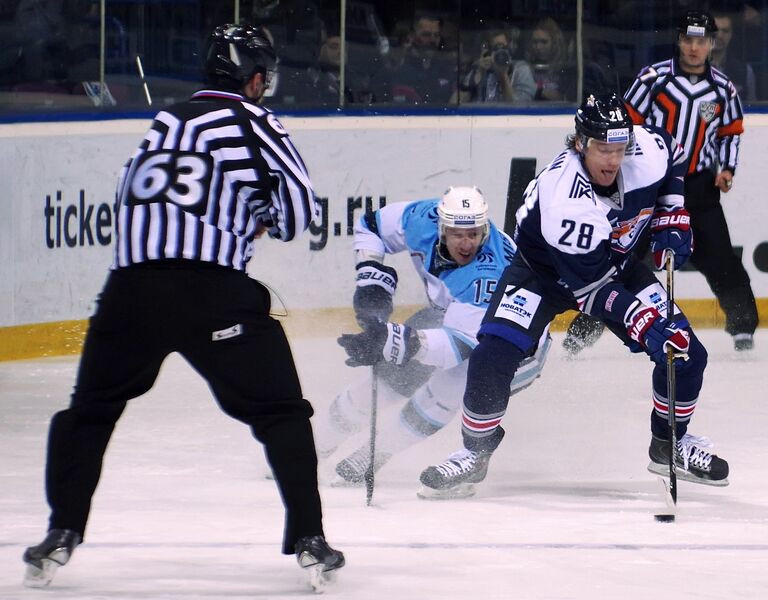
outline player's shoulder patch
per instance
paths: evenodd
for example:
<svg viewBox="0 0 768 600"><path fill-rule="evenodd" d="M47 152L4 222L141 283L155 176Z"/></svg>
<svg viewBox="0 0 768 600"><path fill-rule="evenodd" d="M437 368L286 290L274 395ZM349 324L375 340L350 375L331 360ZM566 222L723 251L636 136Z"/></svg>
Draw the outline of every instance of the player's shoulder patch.
<svg viewBox="0 0 768 600"><path fill-rule="evenodd" d="M576 153L569 151L558 156L556 160L558 164L554 169L549 168L539 175L539 198L548 204L564 202L574 199L592 199L592 187L588 178L582 169L580 160Z"/></svg>
<svg viewBox="0 0 768 600"><path fill-rule="evenodd" d="M588 178L580 172L577 171L574 176L569 191L568 197L577 199L585 197L591 199L592 197L592 186Z"/></svg>

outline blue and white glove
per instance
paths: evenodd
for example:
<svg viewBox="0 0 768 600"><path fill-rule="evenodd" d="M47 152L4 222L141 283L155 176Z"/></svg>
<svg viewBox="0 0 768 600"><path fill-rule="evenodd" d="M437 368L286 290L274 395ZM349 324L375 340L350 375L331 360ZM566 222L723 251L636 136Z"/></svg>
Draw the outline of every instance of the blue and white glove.
<svg viewBox="0 0 768 600"><path fill-rule="evenodd" d="M374 365L383 361L397 365L401 365L407 362L416 354L420 347L420 342L417 334L411 327L396 323L376 321L369 321L364 327L362 332L358 334L344 334L337 339L338 343L344 348L348 356L346 364L353 367Z"/></svg>
<svg viewBox="0 0 768 600"><path fill-rule="evenodd" d="M666 359L667 348L673 348L676 357L687 357L690 341L688 332L678 327L676 323L666 320L655 308L641 306L630 315L627 330L629 337L640 344L649 356L657 363L663 363Z"/></svg>
<svg viewBox="0 0 768 600"><path fill-rule="evenodd" d="M393 298L398 282L397 272L392 268L375 261L365 261L357 264L356 287L353 299L353 306L357 321L361 328L365 328L366 324L373 321L387 322L393 310Z"/></svg>
<svg viewBox="0 0 768 600"><path fill-rule="evenodd" d="M690 215L683 207L672 211L660 210L654 212L651 224L651 249L656 269L660 270L664 269L665 250L669 249L674 252L674 270L678 269L685 263L692 253L693 249L693 236L690 225Z"/></svg>

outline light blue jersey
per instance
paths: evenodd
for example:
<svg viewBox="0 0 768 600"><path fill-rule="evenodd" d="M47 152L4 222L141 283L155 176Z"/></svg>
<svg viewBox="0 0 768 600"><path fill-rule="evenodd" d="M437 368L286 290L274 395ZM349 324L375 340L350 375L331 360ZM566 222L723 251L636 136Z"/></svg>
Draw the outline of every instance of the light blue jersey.
<svg viewBox="0 0 768 600"><path fill-rule="evenodd" d="M511 238L490 223L489 237L473 260L468 265L460 266L439 252L438 198L419 201L398 203L387 206L375 212L373 218L363 217L358 223L355 231L354 250L380 256L408 251L418 275L423 282L430 306L444 312L442 328L419 330L422 349L417 357L420 362L446 369L461 363L477 344L476 335L492 294L502 273L517 250Z"/></svg>

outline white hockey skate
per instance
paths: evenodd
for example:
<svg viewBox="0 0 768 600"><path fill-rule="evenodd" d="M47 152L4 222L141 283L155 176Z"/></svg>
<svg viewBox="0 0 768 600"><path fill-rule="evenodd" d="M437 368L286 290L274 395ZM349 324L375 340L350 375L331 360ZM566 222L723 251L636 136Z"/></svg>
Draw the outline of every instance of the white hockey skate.
<svg viewBox="0 0 768 600"><path fill-rule="evenodd" d="M728 485L729 466L727 462L716 455L709 453L705 448L711 448L712 444L707 438L694 436L686 433L677 443L675 454L675 463L677 478L683 480L706 485L719 486L723 487ZM648 471L664 477L669 477L669 463L668 440L653 436L649 449L649 454L651 461L648 466Z"/></svg>
<svg viewBox="0 0 768 600"><path fill-rule="evenodd" d="M417 496L423 499L438 500L464 498L473 496L476 490L474 484L483 481L486 475L491 455L491 452L478 452L464 449L450 455L444 462L438 465L429 467L423 471L420 477L422 488L417 492Z"/></svg>
<svg viewBox="0 0 768 600"><path fill-rule="evenodd" d="M370 462L370 447L366 445L361 447L338 463L335 468L336 477L331 482L331 487L354 487L364 485L366 473ZM383 465L391 458L391 454L383 453L376 453L374 464L374 469L377 473Z"/></svg>
<svg viewBox="0 0 768 600"><path fill-rule="evenodd" d="M335 582L337 570L344 566L345 560L343 553L333 549L328 545L323 536L317 535L300 539L295 546L296 555L299 566L304 569L309 578L309 584L315 593L323 593L327 587Z"/></svg>
<svg viewBox="0 0 768 600"><path fill-rule="evenodd" d="M23 560L26 564L26 570L23 582L26 587L39 588L49 585L55 575L57 569L68 562L75 548L81 541L80 535L75 531L63 529L54 529L49 531L46 537L40 544L27 548L23 556Z"/></svg>

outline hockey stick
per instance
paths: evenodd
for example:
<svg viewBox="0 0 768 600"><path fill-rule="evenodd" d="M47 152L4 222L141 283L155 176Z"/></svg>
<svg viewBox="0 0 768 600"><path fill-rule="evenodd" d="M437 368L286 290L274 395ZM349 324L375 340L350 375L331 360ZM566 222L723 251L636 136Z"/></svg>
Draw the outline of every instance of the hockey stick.
<svg viewBox="0 0 768 600"><path fill-rule="evenodd" d="M377 421L377 405L378 401L377 378L375 364L371 369L371 405L370 428L370 444L369 463L365 472L364 477L366 492L366 505L371 506L373 497L375 478L374 474Z"/></svg>
<svg viewBox="0 0 768 600"><path fill-rule="evenodd" d="M677 482L674 456L676 445L676 414L675 383L675 371L674 364L675 352L671 345L667 350L667 387L668 409L669 441L669 491L673 504L677 504ZM665 255L667 287L667 320L671 322L674 315L674 251L667 249Z"/></svg>
<svg viewBox="0 0 768 600"><path fill-rule="evenodd" d="M139 76L141 81L144 93L148 106L152 106L152 100L146 79L141 59L139 55L136 55L135 59Z"/></svg>
<svg viewBox="0 0 768 600"><path fill-rule="evenodd" d="M516 225L516 212L522 206L523 202L524 193L530 181L536 177L536 158L511 158L507 195L507 199L505 213L504 232L512 238Z"/></svg>

